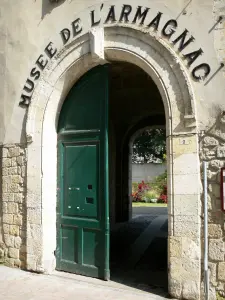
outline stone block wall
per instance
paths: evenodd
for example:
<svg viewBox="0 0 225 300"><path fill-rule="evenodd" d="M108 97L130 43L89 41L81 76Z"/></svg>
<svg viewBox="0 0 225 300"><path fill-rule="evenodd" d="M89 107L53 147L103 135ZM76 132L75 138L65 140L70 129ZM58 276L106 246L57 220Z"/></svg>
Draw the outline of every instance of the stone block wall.
<svg viewBox="0 0 225 300"><path fill-rule="evenodd" d="M225 297L225 213L221 209L220 186L220 171L221 167L225 167L225 115L223 112L219 117L217 121L210 130L206 132L200 143L201 155L200 154L201 161L207 161L208 165L207 175L208 185L208 214L209 222L208 226L209 248L209 258L210 280L210 293L212 298L216 296L216 291L220 296ZM204 248L202 247L202 259L204 259ZM202 227L202 244L203 246L203 225ZM202 216L203 214L203 202L202 204Z"/></svg>
<svg viewBox="0 0 225 300"><path fill-rule="evenodd" d="M0 192L0 201L2 216L0 220L0 258L6 265L14 267L25 267L26 257L26 205L25 201L26 189L26 145L11 145L5 145L0 148L1 177Z"/></svg>

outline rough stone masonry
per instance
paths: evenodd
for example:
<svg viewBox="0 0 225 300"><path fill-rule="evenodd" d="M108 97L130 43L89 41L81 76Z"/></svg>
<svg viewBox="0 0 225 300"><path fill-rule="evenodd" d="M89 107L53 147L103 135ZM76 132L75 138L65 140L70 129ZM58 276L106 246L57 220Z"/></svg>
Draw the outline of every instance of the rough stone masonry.
<svg viewBox="0 0 225 300"><path fill-rule="evenodd" d="M2 226L0 234L2 237L2 241L0 244L0 258L6 265L14 267L25 267L26 255L26 205L25 201L26 193L26 150L25 145L12 145L4 145L0 150L2 154L1 162L2 182L1 194L2 202L2 218L1 220Z"/></svg>

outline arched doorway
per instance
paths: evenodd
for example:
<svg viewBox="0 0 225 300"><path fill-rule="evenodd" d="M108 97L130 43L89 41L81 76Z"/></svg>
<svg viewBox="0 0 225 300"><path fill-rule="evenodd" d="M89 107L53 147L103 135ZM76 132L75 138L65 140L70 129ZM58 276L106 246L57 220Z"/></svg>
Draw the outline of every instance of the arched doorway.
<svg viewBox="0 0 225 300"><path fill-rule="evenodd" d="M169 236L168 246L169 250L168 274L169 282L169 293L177 299L183 295L188 298L194 295L200 296L201 269L200 216L201 212L199 183L200 179L200 173L198 151L198 137L196 123L195 100L189 78L182 64L169 46L157 39L150 33L144 34L137 28L112 27L105 29L105 56L108 61L118 60L133 63L149 74L159 89L164 105L166 117L168 160L168 187L169 203L168 212L169 226L168 230ZM72 86L82 75L95 66L107 62L105 61L96 62L90 54L89 37L85 35L66 46L66 50L60 53L43 75L36 87L32 97L28 113L26 131L28 144L27 163L27 235L36 237L27 241L27 270L50 273L55 269L56 229L56 196L58 189L56 182L57 132L58 117L63 102ZM182 168L191 160L191 168ZM31 221L35 212L35 226ZM180 265L185 268L181 274ZM34 234L38 229L39 235Z"/></svg>
<svg viewBox="0 0 225 300"><path fill-rule="evenodd" d="M142 259L149 248L153 238L150 233L149 243L138 242L143 239L148 240L147 229L156 216L152 215L139 218L137 232L137 224L130 214L129 167L129 139L134 132L144 126L165 125L164 107L158 89L150 77L141 68L129 63L112 61L110 65L97 66L86 73L74 86L70 91L61 109L58 124L58 183L59 189L57 211L57 230L56 269L108 280L111 272L113 280L131 280L126 274L132 272L136 284L151 283L150 268L143 271L142 267L137 270L135 267ZM167 258L167 246L157 263ZM165 268L165 278L167 278L167 269ZM132 253L134 246L137 253ZM150 279L145 282L144 277Z"/></svg>

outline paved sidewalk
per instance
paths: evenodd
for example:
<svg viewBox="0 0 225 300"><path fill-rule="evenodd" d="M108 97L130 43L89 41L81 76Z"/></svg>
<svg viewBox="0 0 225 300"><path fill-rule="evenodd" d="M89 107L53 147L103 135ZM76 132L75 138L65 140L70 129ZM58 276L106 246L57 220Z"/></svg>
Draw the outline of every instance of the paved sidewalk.
<svg viewBox="0 0 225 300"><path fill-rule="evenodd" d="M9 300L61 300L65 299L67 300L71 299L84 300L114 300L116 299L121 300L125 299L134 300L164 300L165 298L153 294L149 292L143 291L113 282L106 282L95 279L85 277L66 273L56 272L52 275L41 275L10 268L4 266L0 266L0 299Z"/></svg>

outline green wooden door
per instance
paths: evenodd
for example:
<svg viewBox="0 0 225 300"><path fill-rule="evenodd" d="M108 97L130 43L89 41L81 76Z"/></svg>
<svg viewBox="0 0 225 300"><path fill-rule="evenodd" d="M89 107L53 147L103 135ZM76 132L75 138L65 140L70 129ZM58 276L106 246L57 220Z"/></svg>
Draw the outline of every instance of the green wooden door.
<svg viewBox="0 0 225 300"><path fill-rule="evenodd" d="M108 175L108 65L95 67L81 78L77 84L73 87L64 103L60 114L58 126L58 189L57 222L57 246L56 253L57 269L93 277L109 280L109 232Z"/></svg>

